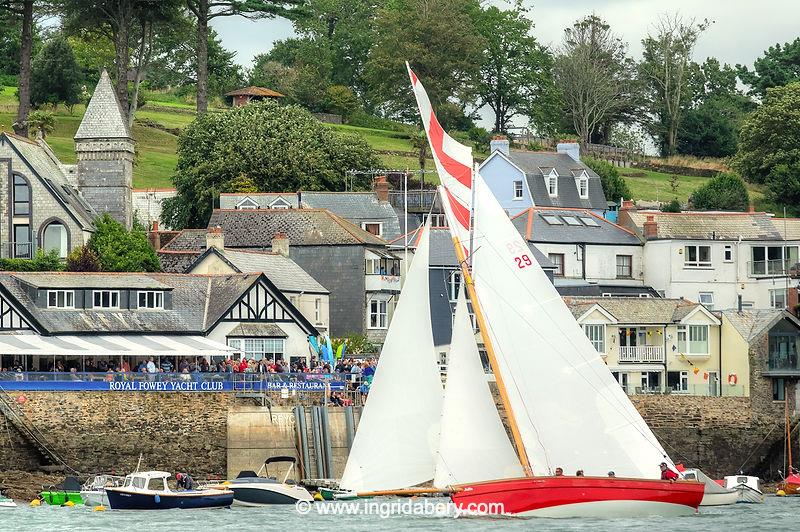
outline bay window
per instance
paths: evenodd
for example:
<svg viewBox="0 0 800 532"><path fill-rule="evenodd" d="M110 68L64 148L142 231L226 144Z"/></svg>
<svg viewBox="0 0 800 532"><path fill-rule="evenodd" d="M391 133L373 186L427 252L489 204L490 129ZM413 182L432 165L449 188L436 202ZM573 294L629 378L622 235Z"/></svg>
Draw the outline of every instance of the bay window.
<svg viewBox="0 0 800 532"><path fill-rule="evenodd" d="M679 352L688 355L709 355L709 325L679 325L677 332L677 347Z"/></svg>

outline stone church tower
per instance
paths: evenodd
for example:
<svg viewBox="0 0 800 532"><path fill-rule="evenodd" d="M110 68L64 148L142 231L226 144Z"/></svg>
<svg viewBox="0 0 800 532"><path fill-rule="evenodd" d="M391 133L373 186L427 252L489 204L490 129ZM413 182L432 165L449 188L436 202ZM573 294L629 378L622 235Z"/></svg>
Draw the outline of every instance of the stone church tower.
<svg viewBox="0 0 800 532"><path fill-rule="evenodd" d="M77 160L77 179L78 187L84 199L100 215L107 212L127 228L131 228L133 219L132 182L134 157L135 153L134 142L126 120L112 86L108 73L104 70L88 105L84 116L74 138L76 144Z"/></svg>

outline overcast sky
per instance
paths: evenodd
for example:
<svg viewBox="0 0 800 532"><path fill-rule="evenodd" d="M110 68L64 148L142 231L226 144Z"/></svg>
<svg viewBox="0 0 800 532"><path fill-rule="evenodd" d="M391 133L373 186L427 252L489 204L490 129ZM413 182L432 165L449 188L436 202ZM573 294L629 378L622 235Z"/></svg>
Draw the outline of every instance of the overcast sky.
<svg viewBox="0 0 800 532"><path fill-rule="evenodd" d="M703 34L696 48L695 60L701 61L710 56L717 57L722 62L752 65L753 60L772 44L793 40L800 35L800 0L537 0L532 2L528 0L525 5L534 6L531 16L535 23L534 35L544 44L557 45L560 41L563 30L578 18L593 12L609 21L614 31L629 43L631 55L638 58L641 51L641 41L659 15L667 11L679 11L685 16L713 20L714 24ZM255 54L269 51L273 42L294 35L291 24L284 20L249 21L240 17L214 19L212 25L220 34L225 47L237 52L237 60L242 66L249 67ZM497 5L503 6L502 0L494 0Z"/></svg>

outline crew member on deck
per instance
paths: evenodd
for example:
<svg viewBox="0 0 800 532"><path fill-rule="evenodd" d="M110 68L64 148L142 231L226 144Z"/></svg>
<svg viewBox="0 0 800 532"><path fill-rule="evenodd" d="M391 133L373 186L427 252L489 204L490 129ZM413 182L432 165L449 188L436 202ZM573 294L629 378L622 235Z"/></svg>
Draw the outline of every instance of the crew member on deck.
<svg viewBox="0 0 800 532"><path fill-rule="evenodd" d="M674 481L679 479L679 475L674 471L668 468L667 464L663 461L660 465L661 473L661 480L667 480Z"/></svg>
<svg viewBox="0 0 800 532"><path fill-rule="evenodd" d="M557 467L555 470L555 476L563 476L563 470L561 467Z"/></svg>

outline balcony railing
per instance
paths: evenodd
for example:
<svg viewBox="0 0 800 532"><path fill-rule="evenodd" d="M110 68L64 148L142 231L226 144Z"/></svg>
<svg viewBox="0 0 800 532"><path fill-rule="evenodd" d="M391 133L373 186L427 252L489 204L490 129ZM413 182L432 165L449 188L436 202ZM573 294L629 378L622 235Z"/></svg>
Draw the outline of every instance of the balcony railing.
<svg viewBox="0 0 800 532"><path fill-rule="evenodd" d="M431 190L419 190L413 191L409 190L407 193L407 207L410 212L429 212L436 198L437 191L435 189ZM389 196L389 201L392 206L398 208L404 208L405 196L403 191L390 191Z"/></svg>
<svg viewBox="0 0 800 532"><path fill-rule="evenodd" d="M365 289L368 291L400 291L401 286L400 279L401 279L399 275L367 274L365 277Z"/></svg>
<svg viewBox="0 0 800 532"><path fill-rule="evenodd" d="M754 277L781 277L788 276L794 278L800 278L800 263L789 260L776 259L774 260L752 261L748 261L748 268L749 276Z"/></svg>
<svg viewBox="0 0 800 532"><path fill-rule="evenodd" d="M795 353L770 353L768 359L766 373L773 375L800 375L800 361L798 355Z"/></svg>
<svg viewBox="0 0 800 532"><path fill-rule="evenodd" d="M619 346L619 362L634 363L663 363L665 360L664 346Z"/></svg>

